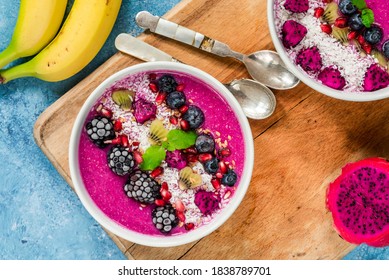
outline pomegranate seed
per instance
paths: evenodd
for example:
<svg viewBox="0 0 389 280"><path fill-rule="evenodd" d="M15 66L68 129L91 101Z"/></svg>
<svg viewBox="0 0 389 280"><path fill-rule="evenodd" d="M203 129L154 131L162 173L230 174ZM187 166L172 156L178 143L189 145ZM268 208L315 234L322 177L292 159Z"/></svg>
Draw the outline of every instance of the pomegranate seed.
<svg viewBox="0 0 389 280"><path fill-rule="evenodd" d="M194 223L188 223L184 225L185 229L188 231L193 229L194 227Z"/></svg>
<svg viewBox="0 0 389 280"><path fill-rule="evenodd" d="M187 161L193 163L198 161L198 156L194 154L188 154L186 157Z"/></svg>
<svg viewBox="0 0 389 280"><path fill-rule="evenodd" d="M174 125L177 125L178 123L178 118L175 116L171 116L169 119L170 123Z"/></svg>
<svg viewBox="0 0 389 280"><path fill-rule="evenodd" d="M155 168L150 174L150 175L152 178L156 178L157 177L163 173L163 168L159 166L160 167Z"/></svg>
<svg viewBox="0 0 389 280"><path fill-rule="evenodd" d="M161 199L156 199L155 202L156 205L159 206L165 206L166 204L165 200Z"/></svg>
<svg viewBox="0 0 389 280"><path fill-rule="evenodd" d="M140 144L140 142L134 141L133 143L132 141L132 146L138 147Z"/></svg>
<svg viewBox="0 0 389 280"><path fill-rule="evenodd" d="M116 139L105 141L105 143L108 143L116 145L120 145L122 144L122 140L121 136L117 136L119 137L114 138Z"/></svg>
<svg viewBox="0 0 389 280"><path fill-rule="evenodd" d="M151 91L155 93L158 92L158 89L156 84L155 83L151 83L150 82L149 87L151 90Z"/></svg>
<svg viewBox="0 0 389 280"><path fill-rule="evenodd" d="M186 131L190 129L188 121L187 121L183 119L180 121L180 126L182 130Z"/></svg>
<svg viewBox="0 0 389 280"><path fill-rule="evenodd" d="M362 43L362 48L367 54L371 54L372 50L372 46L368 43L366 41L363 45Z"/></svg>
<svg viewBox="0 0 389 280"><path fill-rule="evenodd" d="M223 175L221 172L217 172L215 176L217 179L222 179Z"/></svg>
<svg viewBox="0 0 389 280"><path fill-rule="evenodd" d="M219 155L222 157L227 157L231 155L231 152L229 148L223 148L219 150Z"/></svg>
<svg viewBox="0 0 389 280"><path fill-rule="evenodd" d="M144 161L143 160L141 153L138 151L133 151L133 155L135 160L138 164L140 164Z"/></svg>
<svg viewBox="0 0 389 280"><path fill-rule="evenodd" d="M168 190L162 189L161 188L161 192L160 192L162 197L165 201L169 201L172 196L172 195Z"/></svg>
<svg viewBox="0 0 389 280"><path fill-rule="evenodd" d="M319 7L314 10L314 15L316 18L320 18L324 13L324 9L321 7Z"/></svg>
<svg viewBox="0 0 389 280"><path fill-rule="evenodd" d="M177 212L182 212L182 214L185 210L185 207L181 200L177 199L179 200L176 200L175 204L175 208Z"/></svg>
<svg viewBox="0 0 389 280"><path fill-rule="evenodd" d="M161 190L168 190L168 184L165 182L163 182L161 186Z"/></svg>
<svg viewBox="0 0 389 280"><path fill-rule="evenodd" d="M121 135L120 138L121 138L121 142L122 146L127 147L129 147L129 141L127 135Z"/></svg>
<svg viewBox="0 0 389 280"><path fill-rule="evenodd" d="M201 153L198 157L198 160L203 163L212 159L212 154L206 153L202 154Z"/></svg>
<svg viewBox="0 0 389 280"><path fill-rule="evenodd" d="M358 42L362 45L366 42L363 36L361 35L360 34L357 38Z"/></svg>
<svg viewBox="0 0 389 280"><path fill-rule="evenodd" d="M219 164L219 168L221 173L225 174L228 170L228 166L227 165L224 161L220 161Z"/></svg>
<svg viewBox="0 0 389 280"><path fill-rule="evenodd" d="M177 212L176 214L178 218L181 222L185 222L185 220L186 218L184 213L182 212Z"/></svg>
<svg viewBox="0 0 389 280"><path fill-rule="evenodd" d="M122 130L123 126L121 121L120 120L116 120L114 123L114 130L118 132Z"/></svg>
<svg viewBox="0 0 389 280"><path fill-rule="evenodd" d="M197 151L195 147L190 147L182 151L185 153L193 154L197 154Z"/></svg>
<svg viewBox="0 0 389 280"><path fill-rule="evenodd" d="M180 84L176 87L176 91L178 91L182 92L184 90L185 86L184 84Z"/></svg>
<svg viewBox="0 0 389 280"><path fill-rule="evenodd" d="M162 103L166 98L166 93L159 92L156 98L156 103L158 104L162 104Z"/></svg>
<svg viewBox="0 0 389 280"><path fill-rule="evenodd" d="M348 36L347 36L349 40L355 39L358 35L358 32L356 31L352 31L350 32L349 32Z"/></svg>
<svg viewBox="0 0 389 280"><path fill-rule="evenodd" d="M347 26L347 21L348 21L346 17L340 17L336 19L334 24L336 27L343 28Z"/></svg>
<svg viewBox="0 0 389 280"><path fill-rule="evenodd" d="M332 30L332 27L328 24L322 24L320 25L321 29L324 33L331 34Z"/></svg>
<svg viewBox="0 0 389 280"><path fill-rule="evenodd" d="M211 182L212 186L216 189L214 190L219 190L221 186L220 180L215 178L216 179L212 179Z"/></svg>
<svg viewBox="0 0 389 280"><path fill-rule="evenodd" d="M101 113L103 116L108 118L111 119L113 115L112 111L109 110L105 108L102 108L101 111Z"/></svg>
<svg viewBox="0 0 389 280"><path fill-rule="evenodd" d="M188 105L184 104L186 105L184 105L179 108L179 112L183 114L187 111L188 111L189 108Z"/></svg>
<svg viewBox="0 0 389 280"><path fill-rule="evenodd" d="M152 80L156 80L157 76L155 73L150 73L149 75L149 79Z"/></svg>

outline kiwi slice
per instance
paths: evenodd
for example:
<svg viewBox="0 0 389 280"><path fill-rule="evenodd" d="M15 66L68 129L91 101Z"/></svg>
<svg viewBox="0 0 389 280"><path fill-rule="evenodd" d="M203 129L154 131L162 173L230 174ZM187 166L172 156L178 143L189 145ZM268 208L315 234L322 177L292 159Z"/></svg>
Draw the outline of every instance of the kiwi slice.
<svg viewBox="0 0 389 280"><path fill-rule="evenodd" d="M121 109L126 110L130 110L132 105L133 99L134 101L135 92L132 91L127 89L120 89L122 90L117 90L112 93L112 99Z"/></svg>
<svg viewBox="0 0 389 280"><path fill-rule="evenodd" d="M332 29L332 33L331 33L333 37L340 41L342 44L347 45L349 44L348 35L348 28L341 28L334 26Z"/></svg>
<svg viewBox="0 0 389 280"><path fill-rule="evenodd" d="M197 187L201 185L202 185L202 177L198 174L193 172L193 170L189 167L184 167L179 173L179 178L180 176L179 183L179 188L183 190Z"/></svg>
<svg viewBox="0 0 389 280"><path fill-rule="evenodd" d="M388 63L385 57L382 53L382 52L379 51L375 49L373 50L372 50L371 54L376 60L377 58L378 63L385 68L387 67Z"/></svg>
<svg viewBox="0 0 389 280"><path fill-rule="evenodd" d="M332 25L333 24L334 24L336 19L339 17L338 10L338 4L335 2L330 2L325 8L325 10L323 16L322 15L323 20Z"/></svg>
<svg viewBox="0 0 389 280"><path fill-rule="evenodd" d="M151 123L150 127L149 136L149 140L151 144L160 144L165 141L167 140L168 131L164 126L162 121L158 119L156 119Z"/></svg>

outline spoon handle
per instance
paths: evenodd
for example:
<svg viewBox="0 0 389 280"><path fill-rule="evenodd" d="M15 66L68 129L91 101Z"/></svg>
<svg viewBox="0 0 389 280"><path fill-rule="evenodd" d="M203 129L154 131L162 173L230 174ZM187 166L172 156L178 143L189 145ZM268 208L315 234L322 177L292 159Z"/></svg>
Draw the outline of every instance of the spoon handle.
<svg viewBox="0 0 389 280"><path fill-rule="evenodd" d="M223 57L232 57L241 61L243 61L243 54L232 51L228 45L211 38L182 26L159 17L153 15L146 11L140 11L136 16L136 21L139 26L145 29L148 29L152 32L175 40L195 47L200 49L217 55Z"/></svg>

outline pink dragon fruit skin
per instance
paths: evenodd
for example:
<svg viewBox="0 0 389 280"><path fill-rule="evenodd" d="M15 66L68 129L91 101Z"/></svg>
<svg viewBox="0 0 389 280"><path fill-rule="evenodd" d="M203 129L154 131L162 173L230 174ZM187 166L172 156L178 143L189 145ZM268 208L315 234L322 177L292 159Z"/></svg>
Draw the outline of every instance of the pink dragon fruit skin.
<svg viewBox="0 0 389 280"><path fill-rule="evenodd" d="M293 20L288 20L283 24L281 33L282 37L282 41L285 48L289 48L294 47L300 43L307 33L307 28L301 24Z"/></svg>
<svg viewBox="0 0 389 280"><path fill-rule="evenodd" d="M309 48L303 49L297 54L296 60L296 64L301 66L302 69L307 72L318 72L322 67L322 59L319 50L316 46L314 46Z"/></svg>
<svg viewBox="0 0 389 280"><path fill-rule="evenodd" d="M140 98L135 101L133 105L134 109L134 114L135 118L138 123L142 124L151 119L154 119L156 116L157 107L152 103L147 101L142 98Z"/></svg>
<svg viewBox="0 0 389 280"><path fill-rule="evenodd" d="M368 158L356 162L347 164L342 170L342 174L333 182L329 186L327 190L327 208L332 214L335 229L343 239L351 243L358 244L366 243L368 246L381 247L389 245L389 162L382 158Z"/></svg>
<svg viewBox="0 0 389 280"><path fill-rule="evenodd" d="M330 66L325 68L319 73L318 78L323 84L329 87L334 89L339 90L343 89L346 84L346 81L344 77L343 77L338 69L332 66Z"/></svg>
<svg viewBox="0 0 389 280"><path fill-rule="evenodd" d="M180 150L176 150L172 152L168 151L166 152L166 156L165 160L169 167L176 168L180 170L187 166L187 163L181 151Z"/></svg>
<svg viewBox="0 0 389 280"><path fill-rule="evenodd" d="M309 4L308 0L286 0L284 5L285 9L286 9L294 13L300 13L307 12L309 8Z"/></svg>
<svg viewBox="0 0 389 280"><path fill-rule="evenodd" d="M363 87L365 91L375 91L386 87L389 86L389 73L377 64L372 64L367 70L364 78L364 82Z"/></svg>
<svg viewBox="0 0 389 280"><path fill-rule="evenodd" d="M213 192L209 192L204 190L200 190L195 194L195 198L194 201L197 206L204 215L208 215L212 214L215 210L219 209L219 207L220 197L216 194Z"/></svg>

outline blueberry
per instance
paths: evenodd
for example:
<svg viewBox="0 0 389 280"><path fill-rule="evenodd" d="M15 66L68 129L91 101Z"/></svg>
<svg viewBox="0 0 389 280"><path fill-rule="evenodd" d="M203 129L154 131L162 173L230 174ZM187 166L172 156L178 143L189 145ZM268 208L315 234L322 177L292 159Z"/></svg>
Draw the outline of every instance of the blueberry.
<svg viewBox="0 0 389 280"><path fill-rule="evenodd" d="M177 109L184 105L185 105L186 99L184 93L178 91L174 91L170 93L169 93L166 98L166 103L169 108L173 109Z"/></svg>
<svg viewBox="0 0 389 280"><path fill-rule="evenodd" d="M339 4L339 8L343 15L348 15L348 16L353 14L357 12L357 8L353 5L351 0L341 0Z"/></svg>
<svg viewBox="0 0 389 280"><path fill-rule="evenodd" d="M221 180L221 183L224 185L232 187L236 183L237 179L237 175L234 170L231 170L231 169L225 174L224 174Z"/></svg>
<svg viewBox="0 0 389 280"><path fill-rule="evenodd" d="M173 92L176 88L178 84L177 83L173 76L169 75L163 75L158 81L158 87L160 91L167 93Z"/></svg>
<svg viewBox="0 0 389 280"><path fill-rule="evenodd" d="M200 108L196 106L192 105L190 105L187 111L183 114L182 118L188 122L190 129L196 129L200 127L203 123L205 119L204 114Z"/></svg>
<svg viewBox="0 0 389 280"><path fill-rule="evenodd" d="M385 57L389 59L389 40L388 40L383 44L382 48L383 54L384 52Z"/></svg>
<svg viewBox="0 0 389 280"><path fill-rule="evenodd" d="M207 173L212 174L216 174L218 170L219 166L218 165L219 162L217 158L215 157L210 160L206 161L204 164L204 168Z"/></svg>
<svg viewBox="0 0 389 280"><path fill-rule="evenodd" d="M202 134L198 136L195 143L196 150L200 153L211 153L213 152L215 148L215 144L214 140L212 136L208 134Z"/></svg>
<svg viewBox="0 0 389 280"><path fill-rule="evenodd" d="M348 23L349 27L353 30L358 31L356 30L360 30L364 27L361 16L361 15L357 13L355 14L354 14L349 18Z"/></svg>
<svg viewBox="0 0 389 280"><path fill-rule="evenodd" d="M372 26L371 28L365 30L363 36L366 41L372 45L374 45L378 43L382 40L383 34L382 30L380 27L376 26Z"/></svg>

